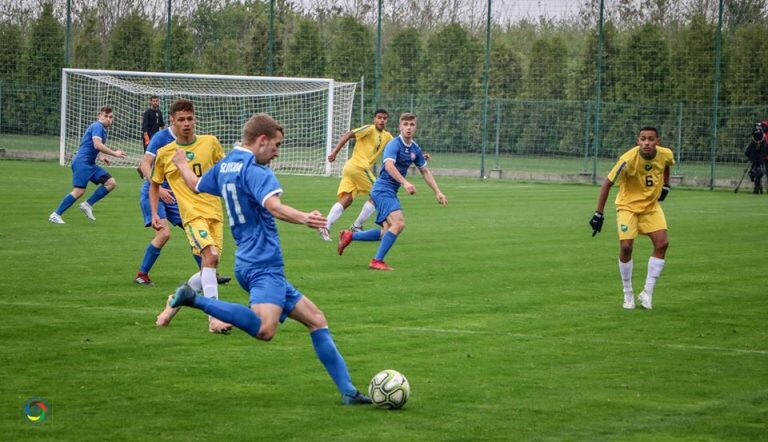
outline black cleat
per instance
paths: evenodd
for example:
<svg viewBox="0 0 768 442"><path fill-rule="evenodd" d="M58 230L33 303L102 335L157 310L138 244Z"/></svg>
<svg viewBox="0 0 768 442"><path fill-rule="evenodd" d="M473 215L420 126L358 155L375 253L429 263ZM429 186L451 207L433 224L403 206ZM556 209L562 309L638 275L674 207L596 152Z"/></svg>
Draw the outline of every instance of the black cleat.
<svg viewBox="0 0 768 442"><path fill-rule="evenodd" d="M225 285L229 283L232 279L231 277L227 276L221 275L217 273L217 284L220 285Z"/></svg>

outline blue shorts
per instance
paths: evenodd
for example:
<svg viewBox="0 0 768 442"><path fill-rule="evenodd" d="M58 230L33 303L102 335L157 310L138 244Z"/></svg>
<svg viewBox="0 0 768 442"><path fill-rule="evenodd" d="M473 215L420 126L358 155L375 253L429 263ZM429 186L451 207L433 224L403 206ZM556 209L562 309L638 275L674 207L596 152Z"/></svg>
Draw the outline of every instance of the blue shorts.
<svg viewBox="0 0 768 442"><path fill-rule="evenodd" d="M283 308L280 318L280 323L284 322L287 317L293 310L303 295L286 280L282 267L276 267L256 268L252 267L244 269L235 269L235 276L241 287L249 293L249 306L255 304L268 303L277 305Z"/></svg>
<svg viewBox="0 0 768 442"><path fill-rule="evenodd" d="M375 190L370 194L377 211L376 224L381 225L386 221L388 215L395 211L402 210L399 200L396 193L389 190Z"/></svg>
<svg viewBox="0 0 768 442"><path fill-rule="evenodd" d="M92 165L79 162L73 162L71 165L73 176L73 188L86 188L89 181L98 184L102 184L108 180L111 176L106 170L94 164Z"/></svg>
<svg viewBox="0 0 768 442"><path fill-rule="evenodd" d="M166 204L163 200L159 199L158 202L158 216L162 219L166 219L174 226L183 227L183 223L180 214L179 209L177 204ZM140 191L140 198L139 202L144 220L144 226L147 227L151 226L151 208L148 194L149 184L145 181Z"/></svg>

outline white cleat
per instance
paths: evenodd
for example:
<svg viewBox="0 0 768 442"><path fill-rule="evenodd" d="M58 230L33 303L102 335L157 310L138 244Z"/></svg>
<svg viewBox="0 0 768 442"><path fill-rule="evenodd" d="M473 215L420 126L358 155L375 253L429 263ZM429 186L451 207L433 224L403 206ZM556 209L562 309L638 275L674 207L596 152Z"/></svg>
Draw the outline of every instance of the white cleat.
<svg viewBox="0 0 768 442"><path fill-rule="evenodd" d="M647 293L644 289L638 296L638 300L640 301L642 307L649 310L652 309L652 295Z"/></svg>
<svg viewBox="0 0 768 442"><path fill-rule="evenodd" d="M634 294L625 294L624 297L624 302L622 307L625 309L635 309L635 305Z"/></svg>
<svg viewBox="0 0 768 442"><path fill-rule="evenodd" d="M332 241L331 240L328 228L318 228L317 230L320 236L324 241L328 242Z"/></svg>
<svg viewBox="0 0 768 442"><path fill-rule="evenodd" d="M363 230L363 226L358 226L353 223L350 227L349 230L354 233L357 232L359 232Z"/></svg>
<svg viewBox="0 0 768 442"><path fill-rule="evenodd" d="M48 221L55 224L65 224L65 222L60 215L55 212L54 212L49 215Z"/></svg>
<svg viewBox="0 0 768 442"><path fill-rule="evenodd" d="M88 202L84 202L80 204L79 204L78 208L82 211L89 220L94 221L96 220L95 215L94 217L92 207Z"/></svg>

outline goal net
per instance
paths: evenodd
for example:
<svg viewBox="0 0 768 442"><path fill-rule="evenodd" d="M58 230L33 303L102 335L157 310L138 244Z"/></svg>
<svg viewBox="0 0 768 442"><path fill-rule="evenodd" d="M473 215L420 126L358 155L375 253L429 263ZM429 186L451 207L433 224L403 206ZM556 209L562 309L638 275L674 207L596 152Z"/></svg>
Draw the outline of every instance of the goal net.
<svg viewBox="0 0 768 442"><path fill-rule="evenodd" d="M267 112L285 128L285 137L278 156L270 165L276 173L304 175L339 175L345 161L327 162L328 154L342 134L349 129L356 83L342 83L329 79L236 76L64 69L62 79L60 149L60 165L69 164L87 127L97 119L99 109L106 105L113 109L114 119L112 126L108 129L107 144L110 148L123 150L128 156L124 159L113 159L113 166L137 167L143 156L142 132L141 128L143 112L148 108L150 96L156 95L160 98L164 121L168 124L168 108L173 101L179 98L190 99L195 104L196 121L196 133L216 135L227 152L240 138L243 123L254 113ZM346 159L346 147L338 159Z"/></svg>

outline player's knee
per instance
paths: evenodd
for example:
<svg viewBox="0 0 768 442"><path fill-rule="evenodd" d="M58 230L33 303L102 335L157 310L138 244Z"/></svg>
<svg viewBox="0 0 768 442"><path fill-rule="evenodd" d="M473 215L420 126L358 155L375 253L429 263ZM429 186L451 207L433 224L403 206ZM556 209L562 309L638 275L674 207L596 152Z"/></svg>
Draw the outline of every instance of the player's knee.
<svg viewBox="0 0 768 442"><path fill-rule="evenodd" d="M262 326L259 331L256 337L258 339L266 342L271 341L274 337L276 333L276 326L271 326L262 324Z"/></svg>
<svg viewBox="0 0 768 442"><path fill-rule="evenodd" d="M111 191L115 189L117 185L117 183L115 179L114 178L110 178L104 184L104 186L107 190Z"/></svg>
<svg viewBox="0 0 768 442"><path fill-rule="evenodd" d="M620 247L620 252L622 256L627 257L631 257L633 251L633 247L632 244L621 244Z"/></svg>
<svg viewBox="0 0 768 442"><path fill-rule="evenodd" d="M82 197L85 192L85 189L83 188L74 188L72 192L70 194L76 199L80 199L78 198Z"/></svg>
<svg viewBox="0 0 768 442"><path fill-rule="evenodd" d="M163 245L169 240L170 236L170 229L166 226L167 227L157 231L155 231L155 238L156 242L161 244L162 245Z"/></svg>
<svg viewBox="0 0 768 442"><path fill-rule="evenodd" d="M307 325L310 330L314 330L328 327L328 323L323 311L318 309L309 315L309 320Z"/></svg>
<svg viewBox="0 0 768 442"><path fill-rule="evenodd" d="M666 251L669 245L669 241L668 239L664 239L657 242L655 246L656 251L662 254L663 255Z"/></svg>

